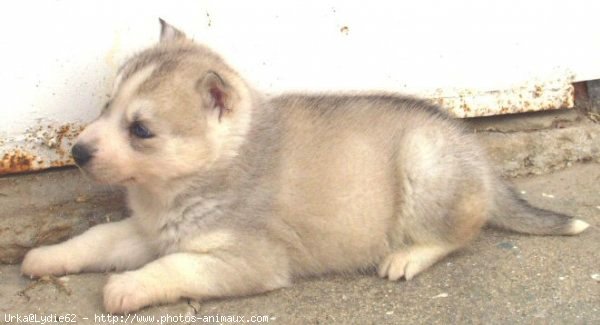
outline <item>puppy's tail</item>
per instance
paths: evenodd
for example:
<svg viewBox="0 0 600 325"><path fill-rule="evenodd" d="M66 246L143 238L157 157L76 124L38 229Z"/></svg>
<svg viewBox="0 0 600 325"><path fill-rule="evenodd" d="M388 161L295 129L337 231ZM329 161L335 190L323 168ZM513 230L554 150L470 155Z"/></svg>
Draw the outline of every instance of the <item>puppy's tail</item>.
<svg viewBox="0 0 600 325"><path fill-rule="evenodd" d="M579 219L563 214L535 207L531 205L523 199L509 186L499 181L496 192L495 203L488 221L488 225L495 227L528 234L543 235L575 235L580 233L589 227L589 224Z"/></svg>

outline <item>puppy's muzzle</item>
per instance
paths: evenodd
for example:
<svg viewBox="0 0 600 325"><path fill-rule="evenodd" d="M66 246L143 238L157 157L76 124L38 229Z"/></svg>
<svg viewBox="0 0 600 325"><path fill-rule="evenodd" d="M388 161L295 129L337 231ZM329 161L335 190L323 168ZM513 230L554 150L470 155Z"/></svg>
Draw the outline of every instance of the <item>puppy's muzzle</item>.
<svg viewBox="0 0 600 325"><path fill-rule="evenodd" d="M72 147L71 153L76 163L76 164L82 167L87 163L90 161L93 156L93 149L88 146L83 144L77 143Z"/></svg>

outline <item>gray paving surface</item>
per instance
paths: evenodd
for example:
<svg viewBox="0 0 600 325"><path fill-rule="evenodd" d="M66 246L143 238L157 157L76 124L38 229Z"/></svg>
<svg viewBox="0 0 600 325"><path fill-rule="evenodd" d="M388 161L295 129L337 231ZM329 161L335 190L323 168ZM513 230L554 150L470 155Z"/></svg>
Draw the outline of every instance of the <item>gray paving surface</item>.
<svg viewBox="0 0 600 325"><path fill-rule="evenodd" d="M176 305L148 308L129 318L102 319L101 290L108 275L102 274L71 275L58 279L45 279L34 281L21 277L17 265L0 265L0 322L18 323L16 316L36 317L40 323L45 317L66 316L80 324L133 322L148 323L155 316L153 324L159 322L161 317L171 316L165 323L191 323L191 316L244 316L243 322L251 321L250 316L266 316L270 324L600 324L600 164L576 164L565 170L553 174L513 180L527 199L538 206L579 216L593 226L578 237L537 237L487 230L467 248L447 258L410 282L389 282L370 274L331 275L320 278L299 280L293 287L258 296L200 302L183 301ZM195 323L202 324L202 318Z"/></svg>

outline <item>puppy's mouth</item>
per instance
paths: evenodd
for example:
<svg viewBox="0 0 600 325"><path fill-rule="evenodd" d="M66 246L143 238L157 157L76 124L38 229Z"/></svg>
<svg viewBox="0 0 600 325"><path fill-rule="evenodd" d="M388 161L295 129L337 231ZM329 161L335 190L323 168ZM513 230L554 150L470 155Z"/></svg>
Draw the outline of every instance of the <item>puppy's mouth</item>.
<svg viewBox="0 0 600 325"><path fill-rule="evenodd" d="M81 172L88 178L98 183L112 185L125 185L123 186L129 185L136 182L136 178L132 176L119 179L112 178L100 175L80 166L76 165Z"/></svg>
<svg viewBox="0 0 600 325"><path fill-rule="evenodd" d="M126 185L133 183L135 183L136 180L135 177L131 177L127 178L121 181L117 182L117 184Z"/></svg>
<svg viewBox="0 0 600 325"><path fill-rule="evenodd" d="M104 178L94 178L94 180L100 183L116 185L120 185L124 186L129 185L135 183L135 177L129 177L118 180L116 180Z"/></svg>
<svg viewBox="0 0 600 325"><path fill-rule="evenodd" d="M120 185L125 186L134 184L136 179L134 177L130 177L118 180L96 177L92 176L93 180L99 183L111 185Z"/></svg>

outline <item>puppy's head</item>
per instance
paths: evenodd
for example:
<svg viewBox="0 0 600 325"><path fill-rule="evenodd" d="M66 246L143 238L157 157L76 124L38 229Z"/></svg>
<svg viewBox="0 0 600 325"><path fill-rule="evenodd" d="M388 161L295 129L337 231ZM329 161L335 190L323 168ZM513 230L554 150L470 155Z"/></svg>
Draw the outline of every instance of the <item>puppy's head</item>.
<svg viewBox="0 0 600 325"><path fill-rule="evenodd" d="M252 101L251 92L242 79L218 56L208 49L191 41L180 31L161 20L161 35L159 43L129 59L119 70L111 98L106 104L99 117L81 133L72 149L72 154L78 166L98 181L115 184L147 184L170 180L209 170L213 166L235 155L249 124Z"/></svg>

